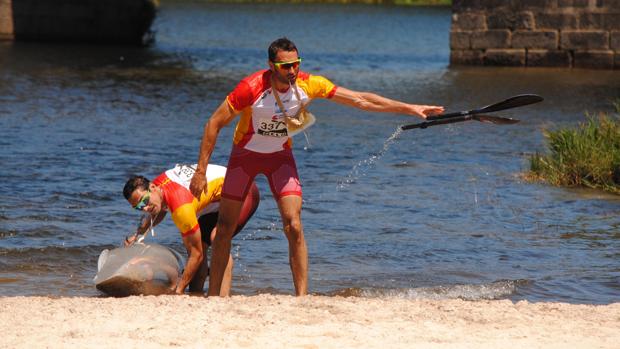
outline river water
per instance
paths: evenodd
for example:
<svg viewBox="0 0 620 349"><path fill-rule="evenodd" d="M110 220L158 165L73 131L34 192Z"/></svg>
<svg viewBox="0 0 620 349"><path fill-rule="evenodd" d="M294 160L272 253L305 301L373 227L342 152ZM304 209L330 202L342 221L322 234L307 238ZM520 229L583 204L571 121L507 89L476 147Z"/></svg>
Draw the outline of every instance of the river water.
<svg viewBox="0 0 620 349"><path fill-rule="evenodd" d="M124 235L133 230L139 216L124 200L120 191L129 175L138 173L153 177L177 163L195 163L204 121L242 77L266 66L266 48L273 39L285 35L297 42L305 71L326 76L337 84L412 102L445 105L449 111L477 108L520 93L536 93L545 97L545 102L497 114L521 119L515 126L493 126L474 122L399 132L397 126L417 120L405 116L362 112L325 101L314 101L312 110L319 120L305 137L295 138L295 152L304 187L303 219L309 250L311 291L319 294L376 297L492 299L605 303L620 301L620 198L593 191L558 188L524 182L519 175L528 169L528 155L546 149L542 131L585 121L585 112L612 111L614 99L620 97L620 71L459 67L449 67L450 9L376 6L304 5L237 5L164 3L154 25L157 41L150 48L0 42L0 295L98 296L92 283L99 251L119 245ZM280 227L279 216L264 177L257 179L263 199L255 216L233 242L235 262L234 294L292 293L286 241ZM177 230L168 218L149 239L184 252ZM222 131L212 162L226 165L233 126Z"/></svg>

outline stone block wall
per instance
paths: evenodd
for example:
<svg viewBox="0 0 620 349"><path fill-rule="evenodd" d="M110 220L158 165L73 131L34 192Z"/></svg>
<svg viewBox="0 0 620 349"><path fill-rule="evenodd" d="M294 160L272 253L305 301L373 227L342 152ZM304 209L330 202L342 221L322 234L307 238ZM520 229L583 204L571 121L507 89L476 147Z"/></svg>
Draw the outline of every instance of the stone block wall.
<svg viewBox="0 0 620 349"><path fill-rule="evenodd" d="M0 40L9 40L13 39L13 22L12 13L11 0L0 0Z"/></svg>
<svg viewBox="0 0 620 349"><path fill-rule="evenodd" d="M451 64L478 65L525 66L567 67L610 69L620 69L620 0L454 0L452 10L452 23L450 35L451 57Z"/></svg>
<svg viewBox="0 0 620 349"><path fill-rule="evenodd" d="M96 43L138 44L144 43L145 35L148 35L151 24L155 16L158 0L0 0L0 39L30 40L45 41L69 41Z"/></svg>

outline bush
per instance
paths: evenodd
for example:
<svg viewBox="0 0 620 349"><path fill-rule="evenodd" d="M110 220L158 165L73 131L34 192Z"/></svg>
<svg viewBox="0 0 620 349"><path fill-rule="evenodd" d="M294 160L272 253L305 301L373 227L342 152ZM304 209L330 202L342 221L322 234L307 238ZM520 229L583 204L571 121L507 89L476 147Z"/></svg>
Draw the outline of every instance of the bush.
<svg viewBox="0 0 620 349"><path fill-rule="evenodd" d="M597 116L587 115L587 122L579 124L575 129L563 129L555 131L545 131L544 135L547 140L550 154L544 155L537 153L530 157L530 178L544 181L554 185L563 186L582 186L600 189L620 194L620 121L617 115L600 114ZM615 105L617 112L620 113L620 99Z"/></svg>

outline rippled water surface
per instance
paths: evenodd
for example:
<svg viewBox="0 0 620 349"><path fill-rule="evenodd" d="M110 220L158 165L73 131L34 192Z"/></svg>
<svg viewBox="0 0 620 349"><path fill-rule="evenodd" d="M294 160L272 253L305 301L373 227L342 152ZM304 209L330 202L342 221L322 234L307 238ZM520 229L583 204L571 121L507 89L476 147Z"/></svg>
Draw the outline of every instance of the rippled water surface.
<svg viewBox="0 0 620 349"><path fill-rule="evenodd" d="M620 202L618 197L590 191L557 188L523 182L518 175L528 168L528 154L545 149L542 130L583 122L585 112L612 111L612 101L620 96L620 72L586 70L448 67L450 10L443 8L313 5L207 5L164 2L155 25L157 43L147 48L0 42L0 295L99 295L92 283L99 251L119 245L123 236L133 230L138 218L120 194L128 175L138 173L152 177L177 163L195 163L204 121L242 77L266 65L266 46L283 34L296 41L304 60L302 69L328 77L338 85L375 92L411 102L441 104L453 111L483 106L523 92L544 95L544 103L499 114L522 119L520 124L502 127L471 123L397 132L398 126L416 120L400 115L366 113L318 100L311 107L319 122L309 131L309 145L303 137L296 139L295 152L304 187L304 223L310 254L310 287L313 292L342 295L483 299L501 298L582 303L608 303L620 300ZM258 178L263 200L254 218L234 240L235 272L233 293L292 293L286 241L280 229L279 215L263 176ZM169 219L157 228L154 240L183 252L179 234ZM212 161L225 165L230 148L232 125L222 132Z"/></svg>

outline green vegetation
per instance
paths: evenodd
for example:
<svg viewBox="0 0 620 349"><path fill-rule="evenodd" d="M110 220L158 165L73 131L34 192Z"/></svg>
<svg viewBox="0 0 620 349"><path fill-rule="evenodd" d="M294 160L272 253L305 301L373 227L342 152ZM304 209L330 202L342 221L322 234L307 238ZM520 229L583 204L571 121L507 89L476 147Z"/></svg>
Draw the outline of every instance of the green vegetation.
<svg viewBox="0 0 620 349"><path fill-rule="evenodd" d="M540 180L557 186L581 186L603 190L614 193L620 194L620 98L615 104L617 115L609 115L601 113L597 116L587 115L587 121L572 129L562 129L555 131L545 131L544 135L549 145L550 154L544 155L537 153L530 158L531 170L527 177L532 180Z"/></svg>

